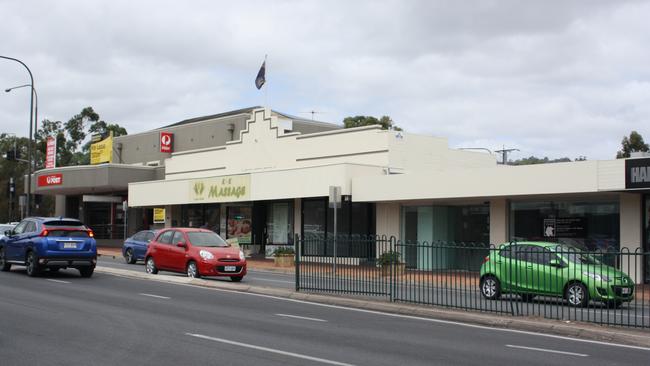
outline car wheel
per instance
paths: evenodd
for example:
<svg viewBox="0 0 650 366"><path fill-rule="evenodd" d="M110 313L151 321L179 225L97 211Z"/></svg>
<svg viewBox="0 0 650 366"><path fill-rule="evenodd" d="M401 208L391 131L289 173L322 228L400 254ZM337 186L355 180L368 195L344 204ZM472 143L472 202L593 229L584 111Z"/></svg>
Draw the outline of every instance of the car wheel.
<svg viewBox="0 0 650 366"><path fill-rule="evenodd" d="M29 251L27 255L26 262L26 271L28 276L32 277L36 277L40 275L41 273L41 269L39 265L38 264L38 260L36 257L35 253L33 251Z"/></svg>
<svg viewBox="0 0 650 366"><path fill-rule="evenodd" d="M579 282L575 282L568 285L566 289L565 297L568 302L570 306L577 307L586 307L589 301L589 297L586 286Z"/></svg>
<svg viewBox="0 0 650 366"><path fill-rule="evenodd" d="M11 268L11 264L6 261L5 257L4 248L0 248L0 271L10 271Z"/></svg>
<svg viewBox="0 0 650 366"><path fill-rule="evenodd" d="M533 294L520 294L522 301L527 302L532 302L535 297L535 295Z"/></svg>
<svg viewBox="0 0 650 366"><path fill-rule="evenodd" d="M485 276L481 279L480 286L480 290L483 297L489 300L499 299L501 295L500 283L498 279L491 275L487 275L489 276Z"/></svg>
<svg viewBox="0 0 650 366"><path fill-rule="evenodd" d="M78 268L78 269L80 273L81 277L85 278L89 278L93 275L94 271L94 267L85 267L81 268Z"/></svg>
<svg viewBox="0 0 650 366"><path fill-rule="evenodd" d="M125 253L125 257L124 257L127 264L134 264L136 263L136 259L135 257L132 249L127 249L127 251Z"/></svg>
<svg viewBox="0 0 650 366"><path fill-rule="evenodd" d="M191 278L199 278L201 277L196 264L194 261L190 261L187 266L186 271L188 277Z"/></svg>
<svg viewBox="0 0 650 366"><path fill-rule="evenodd" d="M157 268L154 260L153 257L149 257L146 259L146 263L145 267L146 273L151 274L156 274L158 273L158 269Z"/></svg>
<svg viewBox="0 0 650 366"><path fill-rule="evenodd" d="M233 276L229 278L232 280L230 281L235 282L241 282L243 278L242 276Z"/></svg>

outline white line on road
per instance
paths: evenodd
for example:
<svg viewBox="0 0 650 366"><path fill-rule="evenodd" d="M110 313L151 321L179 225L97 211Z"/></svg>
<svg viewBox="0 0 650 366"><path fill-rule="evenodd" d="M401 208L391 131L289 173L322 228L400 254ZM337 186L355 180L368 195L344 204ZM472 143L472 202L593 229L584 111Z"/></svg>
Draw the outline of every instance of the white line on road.
<svg viewBox="0 0 650 366"><path fill-rule="evenodd" d="M292 318L305 320L321 322L327 322L327 320L320 319L316 318L306 317L299 316L286 314L275 314L276 316Z"/></svg>
<svg viewBox="0 0 650 366"><path fill-rule="evenodd" d="M296 282L294 281L289 281L279 280L265 279L253 277L250 279L257 281L278 282L276 283L288 283L292 284Z"/></svg>
<svg viewBox="0 0 650 366"><path fill-rule="evenodd" d="M52 279L48 279L46 280L51 282L62 283L69 284L72 282L67 281Z"/></svg>
<svg viewBox="0 0 650 366"><path fill-rule="evenodd" d="M139 295L150 297L162 299L172 299L169 297L163 296L151 294L141 293Z"/></svg>
<svg viewBox="0 0 650 366"><path fill-rule="evenodd" d="M543 352L553 353L566 355L584 357L588 357L588 355L587 354L583 354L570 352L562 351L547 349L531 347L520 346L514 345L506 345L506 347L520 349L536 351Z"/></svg>
<svg viewBox="0 0 650 366"><path fill-rule="evenodd" d="M185 333L187 335L193 337L227 344L268 352L296 358L308 360L332 365L345 366L353 366L352 364L344 363L326 359L314 357L296 353L278 350L265 347L252 345L250 344L237 342L229 340L207 336L199 334Z"/></svg>
<svg viewBox="0 0 650 366"><path fill-rule="evenodd" d="M151 280L172 285L179 285L204 290L235 294L240 295L267 298L288 302L307 304L314 306L337 309L354 312L358 312L383 316L422 321L441 324L446 324L459 326L496 332L523 334L540 337L566 340L568 341L595 344L612 347L616 347L646 351L650 351L649 347L636 346L602 341L575 338L567 336L563 336L529 331L501 328L447 320L422 317L418 316L389 313L375 310L370 310L337 305L326 304L310 301L287 298L278 296L254 293L210 287L181 283L171 283L162 279L148 278L135 278L128 275L113 273L106 273L117 277L147 281Z"/></svg>

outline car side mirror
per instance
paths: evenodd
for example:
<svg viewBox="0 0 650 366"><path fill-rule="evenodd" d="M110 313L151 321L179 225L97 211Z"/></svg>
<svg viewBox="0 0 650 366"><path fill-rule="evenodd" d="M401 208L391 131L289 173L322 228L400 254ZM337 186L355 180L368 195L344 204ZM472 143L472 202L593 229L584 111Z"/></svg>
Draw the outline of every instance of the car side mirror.
<svg viewBox="0 0 650 366"><path fill-rule="evenodd" d="M553 267L557 267L560 268L564 266L563 262L561 260L557 259L552 259L549 261L549 265Z"/></svg>
<svg viewBox="0 0 650 366"><path fill-rule="evenodd" d="M5 236L9 237L13 236L13 230L6 230L4 233Z"/></svg>
<svg viewBox="0 0 650 366"><path fill-rule="evenodd" d="M179 242L175 245L178 247L183 248L187 248L187 243L185 242Z"/></svg>

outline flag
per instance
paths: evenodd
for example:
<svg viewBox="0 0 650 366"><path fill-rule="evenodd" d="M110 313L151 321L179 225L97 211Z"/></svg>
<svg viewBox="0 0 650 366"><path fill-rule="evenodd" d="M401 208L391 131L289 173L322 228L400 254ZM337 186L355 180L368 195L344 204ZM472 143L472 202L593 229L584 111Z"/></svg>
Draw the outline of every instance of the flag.
<svg viewBox="0 0 650 366"><path fill-rule="evenodd" d="M265 60L261 66L261 67L256 77L255 81L255 85L258 90L265 84Z"/></svg>

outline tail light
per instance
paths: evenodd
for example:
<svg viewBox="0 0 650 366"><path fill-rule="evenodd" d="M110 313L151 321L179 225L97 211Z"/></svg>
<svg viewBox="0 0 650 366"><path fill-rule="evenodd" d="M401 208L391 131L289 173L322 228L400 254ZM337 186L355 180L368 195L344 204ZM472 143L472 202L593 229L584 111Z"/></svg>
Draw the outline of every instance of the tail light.
<svg viewBox="0 0 650 366"><path fill-rule="evenodd" d="M49 231L46 229L42 230L42 231L39 236L43 237L47 237L49 235Z"/></svg>
<svg viewBox="0 0 650 366"><path fill-rule="evenodd" d="M489 261L490 260L490 256L486 256L483 261L483 263L485 263Z"/></svg>
<svg viewBox="0 0 650 366"><path fill-rule="evenodd" d="M94 238L94 232L92 230L88 230L88 235L90 238Z"/></svg>

